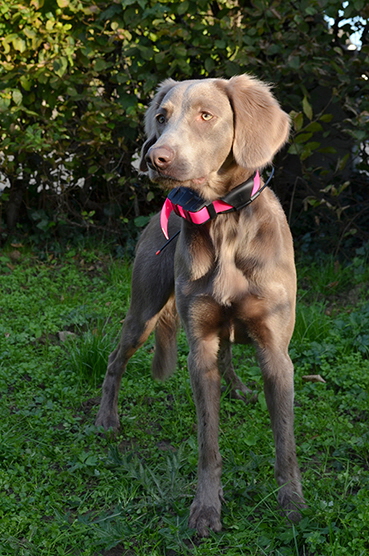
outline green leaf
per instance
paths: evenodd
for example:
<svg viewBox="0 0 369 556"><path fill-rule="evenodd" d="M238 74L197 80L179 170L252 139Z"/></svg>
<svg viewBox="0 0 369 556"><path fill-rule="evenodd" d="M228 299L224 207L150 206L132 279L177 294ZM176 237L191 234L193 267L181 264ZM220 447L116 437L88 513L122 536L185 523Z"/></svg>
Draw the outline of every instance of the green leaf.
<svg viewBox="0 0 369 556"><path fill-rule="evenodd" d="M187 0L183 0L185 1L182 1L178 4L177 11L178 14L181 15L185 14L188 10L189 6L189 2Z"/></svg>
<svg viewBox="0 0 369 556"><path fill-rule="evenodd" d="M22 86L25 91L30 91L32 83L32 82L28 76L26 75L22 75L20 78L20 82Z"/></svg>
<svg viewBox="0 0 369 556"><path fill-rule="evenodd" d="M313 133L309 132L311 133L301 133L295 136L294 138L294 142L300 144L300 143L304 143L306 142L312 137Z"/></svg>
<svg viewBox="0 0 369 556"><path fill-rule="evenodd" d="M27 27L25 28L24 29L24 33L27 37L28 38L32 39L36 37L37 35L36 31L33 29Z"/></svg>
<svg viewBox="0 0 369 556"><path fill-rule="evenodd" d="M351 153L345 153L347 154L343 157L338 159L337 164L337 168L339 171L343 171L347 164L347 163L351 156ZM334 149L335 151L337 150L335 149Z"/></svg>
<svg viewBox="0 0 369 556"><path fill-rule="evenodd" d="M296 131L298 131L302 128L303 124L304 117L302 112L298 113L296 113L293 115L291 114L292 119L293 123L293 126Z"/></svg>
<svg viewBox="0 0 369 556"><path fill-rule="evenodd" d="M319 149L319 152L327 154L335 154L337 151L334 147L330 146L326 146L328 147L323 147Z"/></svg>
<svg viewBox="0 0 369 556"><path fill-rule="evenodd" d="M333 114L324 114L319 118L320 120L320 121L328 123L332 121L333 117Z"/></svg>
<svg viewBox="0 0 369 556"><path fill-rule="evenodd" d="M297 155L299 156L302 148L301 146L294 143L293 144L292 143L288 149L288 153L290 154Z"/></svg>
<svg viewBox="0 0 369 556"><path fill-rule="evenodd" d="M12 97L15 104L19 106L22 102L23 98L22 92L17 89L14 89L12 92Z"/></svg>
<svg viewBox="0 0 369 556"><path fill-rule="evenodd" d="M313 133L322 131L323 129L322 125L320 123L316 122L311 122L310 124L305 127L305 131L308 132L313 132Z"/></svg>
<svg viewBox="0 0 369 556"><path fill-rule="evenodd" d="M140 228L146 226L150 219L150 217L144 216L139 216L134 219L134 222L135 226Z"/></svg>
<svg viewBox="0 0 369 556"><path fill-rule="evenodd" d="M0 97L0 112L5 112L8 110L11 103L11 102L10 98L8 98Z"/></svg>
<svg viewBox="0 0 369 556"><path fill-rule="evenodd" d="M213 59L209 57L205 61L205 68L208 73L211 73L212 71L215 67L215 63Z"/></svg>
<svg viewBox="0 0 369 556"><path fill-rule="evenodd" d="M312 153L320 147L320 143L318 142L310 142L303 146L305 147L300 155L300 159L303 160L304 160L311 156Z"/></svg>
<svg viewBox="0 0 369 556"><path fill-rule="evenodd" d="M303 111L310 121L313 117L313 110L311 105L307 99L307 98L305 95L302 102Z"/></svg>
<svg viewBox="0 0 369 556"><path fill-rule="evenodd" d="M25 40L18 36L17 36L12 39L12 42L14 49L22 53L26 50L26 44Z"/></svg>
<svg viewBox="0 0 369 556"><path fill-rule="evenodd" d="M48 219L42 219L41 221L36 224L37 228L45 232L51 228L55 226L55 222L52 221Z"/></svg>
<svg viewBox="0 0 369 556"><path fill-rule="evenodd" d="M303 161L310 157L312 153L310 149L305 149L300 153L300 157L301 161Z"/></svg>
<svg viewBox="0 0 369 556"><path fill-rule="evenodd" d="M43 7L44 3L44 0L32 0L30 4L32 6L33 6L38 10Z"/></svg>
<svg viewBox="0 0 369 556"><path fill-rule="evenodd" d="M99 58L95 61L94 66L95 71L100 72L105 70L111 65L102 58Z"/></svg>
<svg viewBox="0 0 369 556"><path fill-rule="evenodd" d="M63 77L67 69L68 65L68 61L66 57L61 56L60 58L54 60L53 65L54 71L59 77Z"/></svg>
<svg viewBox="0 0 369 556"><path fill-rule="evenodd" d="M306 144L306 148L310 149L310 151L312 151L316 150L320 147L321 143L317 141L313 141Z"/></svg>
<svg viewBox="0 0 369 556"><path fill-rule="evenodd" d="M55 19L51 19L51 18L47 20L46 25L46 27L45 25L47 31L51 31L53 29L56 22Z"/></svg>
<svg viewBox="0 0 369 556"><path fill-rule="evenodd" d="M288 60L288 65L292 68L296 70L300 69L301 65L301 61L300 56L290 56Z"/></svg>
<svg viewBox="0 0 369 556"><path fill-rule="evenodd" d="M226 49L227 45L225 40L216 40L215 43L216 48L221 49Z"/></svg>

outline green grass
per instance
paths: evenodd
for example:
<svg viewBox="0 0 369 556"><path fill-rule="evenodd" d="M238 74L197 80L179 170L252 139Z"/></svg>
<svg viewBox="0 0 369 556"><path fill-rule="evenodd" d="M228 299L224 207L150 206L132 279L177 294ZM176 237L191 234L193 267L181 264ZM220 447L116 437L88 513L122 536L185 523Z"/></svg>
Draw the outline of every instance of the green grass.
<svg viewBox="0 0 369 556"><path fill-rule="evenodd" d="M226 501L223 510L223 531L199 541L187 525L189 507L195 490L197 460L195 411L186 367L187 348L183 333L179 340L179 362L176 374L164 384L151 380L150 372L153 344L151 340L132 358L123 380L120 400L121 432L115 436L100 436L93 425L108 353L115 347L129 298L130 266L113 260L102 249L69 251L61 258L46 257L43 263L21 247L16 257L11 248L0 256L0 415L0 556L177 556L181 555L358 556L369 554L369 304L367 297L369 274L365 252L361 252L350 265L340 266L328 258L324 263L299 264L300 284L295 335L290 347L296 370L296 437L306 499L309 505L299 526L289 528L278 513L273 468L274 449L260 376L251 348L235 347L235 362L241 378L259 394L257 403L248 405L222 394L220 443L223 460L223 483ZM301 377L308 374L321 374L326 383L305 383Z"/></svg>

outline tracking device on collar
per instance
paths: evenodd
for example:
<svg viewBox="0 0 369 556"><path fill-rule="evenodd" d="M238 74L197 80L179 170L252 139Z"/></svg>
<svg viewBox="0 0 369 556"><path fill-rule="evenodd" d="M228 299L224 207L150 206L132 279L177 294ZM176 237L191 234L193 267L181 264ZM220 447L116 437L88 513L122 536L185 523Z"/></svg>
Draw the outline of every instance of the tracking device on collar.
<svg viewBox="0 0 369 556"><path fill-rule="evenodd" d="M189 188L181 186L171 190L162 207L160 218L160 222L163 233L168 241L163 247L156 252L157 255L164 249L169 242L177 236L179 232L169 239L168 230L168 223L169 217L172 212L192 223L199 225L215 218L219 214L237 211L245 207L258 197L262 190L268 185L274 174L274 169L273 167L271 173L265 184L261 187L260 175L258 171L248 180L235 188L222 198L209 203L202 198L197 192Z"/></svg>
<svg viewBox="0 0 369 556"><path fill-rule="evenodd" d="M189 188L185 187L178 187L171 190L167 197L171 202L174 206L173 210L175 211L177 207L181 207L185 213L197 213L203 209L211 205L206 201L195 191Z"/></svg>

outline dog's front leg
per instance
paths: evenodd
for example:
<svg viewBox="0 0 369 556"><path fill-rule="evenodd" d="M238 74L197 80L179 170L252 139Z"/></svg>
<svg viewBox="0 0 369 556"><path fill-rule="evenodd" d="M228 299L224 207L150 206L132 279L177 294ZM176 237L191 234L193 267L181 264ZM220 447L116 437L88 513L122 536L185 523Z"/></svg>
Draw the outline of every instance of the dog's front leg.
<svg viewBox="0 0 369 556"><path fill-rule="evenodd" d="M197 414L198 428L198 446L199 452L197 492L190 510L189 526L197 530L199 536L207 536L210 530L221 531L221 501L222 497L221 480L221 459L218 442L219 411L220 401L220 375L217 364L217 355L219 344L218 337L213 337L198 341L191 348L188 363Z"/></svg>

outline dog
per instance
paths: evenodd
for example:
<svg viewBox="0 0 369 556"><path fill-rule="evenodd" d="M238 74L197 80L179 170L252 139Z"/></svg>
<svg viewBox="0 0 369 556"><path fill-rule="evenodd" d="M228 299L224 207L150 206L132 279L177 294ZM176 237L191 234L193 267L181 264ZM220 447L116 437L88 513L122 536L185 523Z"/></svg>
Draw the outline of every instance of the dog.
<svg viewBox="0 0 369 556"><path fill-rule="evenodd" d="M222 376L238 397L245 398L249 391L234 372L231 359L231 343L253 343L261 370L276 450L275 475L279 487L278 500L284 514L293 522L299 521L304 504L293 429L294 372L288 349L294 327L295 313L296 279L292 238L283 210L276 196L260 179L259 171L271 163L273 156L288 140L290 125L289 117L280 107L267 84L245 74L228 79L212 79L177 81L168 78L159 87L146 113L145 124L147 139L142 148L139 170L170 191L161 213L153 217L139 240L133 269L131 301L118 346L109 358L96 425L108 429L119 428L118 393L122 375L129 359L155 329L156 344L151 371L155 378L165 379L176 367L176 335L180 321L185 329L189 346L188 366L197 414L199 459L197 491L190 509L189 525L202 537L221 529L221 458L218 442L219 409ZM160 251L165 235L170 240Z"/></svg>

